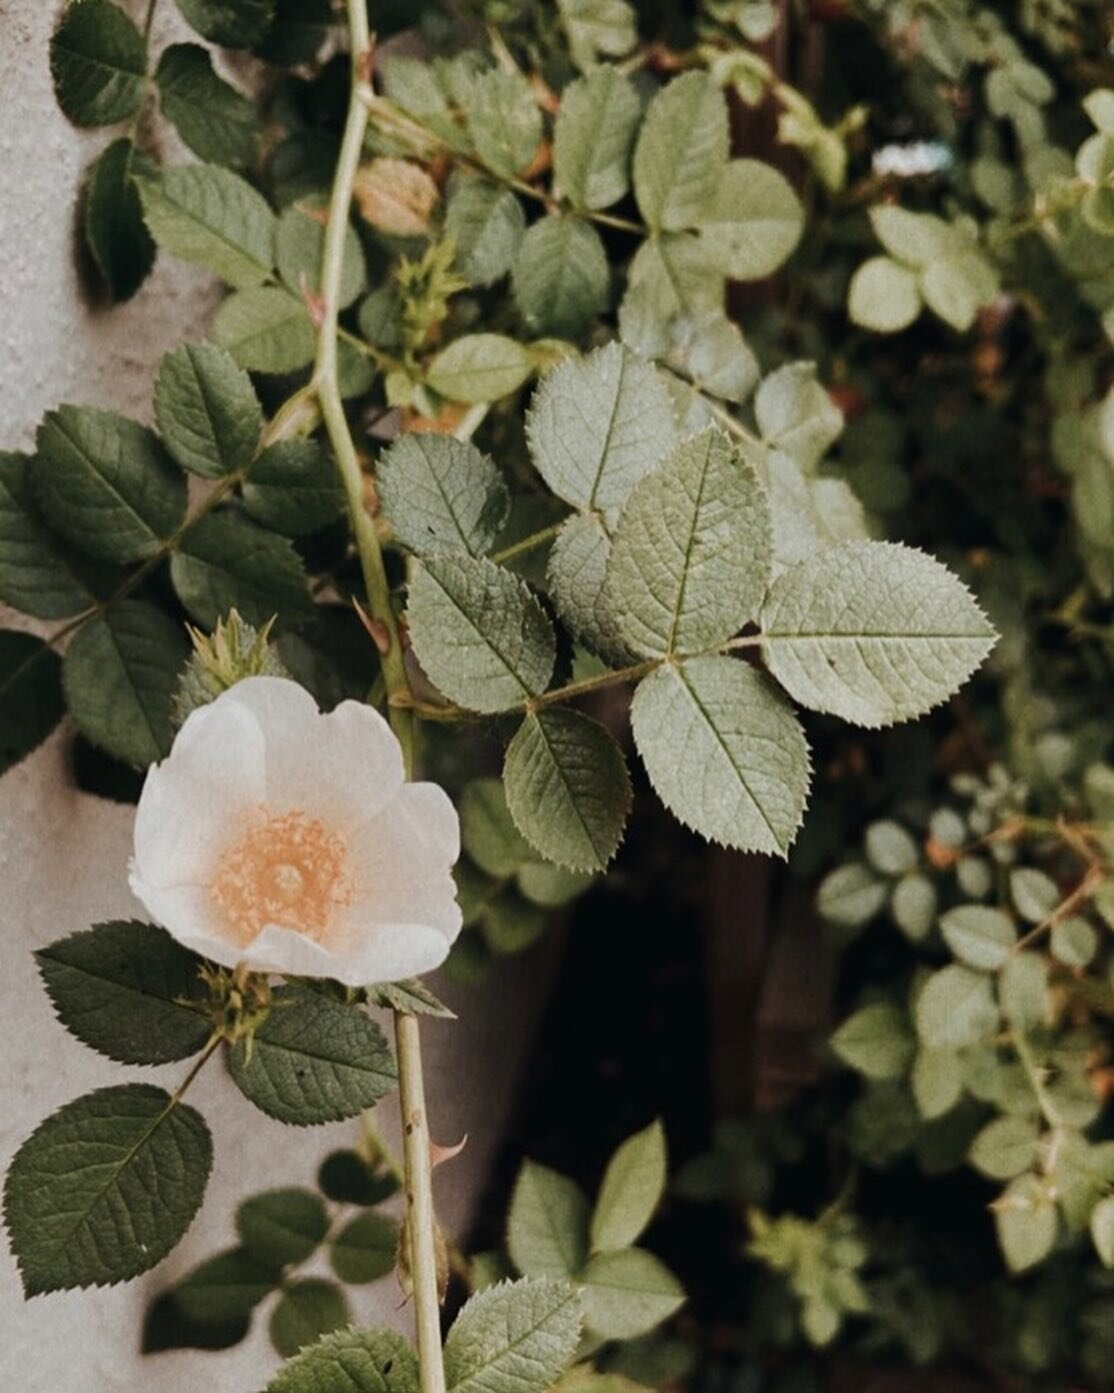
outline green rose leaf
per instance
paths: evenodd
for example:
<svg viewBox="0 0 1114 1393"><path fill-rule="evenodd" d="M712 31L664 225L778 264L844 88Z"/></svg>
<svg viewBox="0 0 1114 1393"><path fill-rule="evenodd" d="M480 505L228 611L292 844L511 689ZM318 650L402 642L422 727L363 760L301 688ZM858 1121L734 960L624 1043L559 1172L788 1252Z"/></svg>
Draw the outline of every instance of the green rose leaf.
<svg viewBox="0 0 1114 1393"><path fill-rule="evenodd" d="M450 1393L546 1393L574 1357L580 1334L580 1303L576 1290L566 1282L547 1278L527 1278L513 1282L503 1282L478 1292L465 1304L450 1330L444 1345L445 1372Z"/></svg>
<svg viewBox="0 0 1114 1393"><path fill-rule="evenodd" d="M1039 1264L1053 1250L1059 1230L1059 1220L1054 1195L1035 1175L1027 1174L1016 1178L995 1202L993 1208L998 1239L1010 1271L1019 1274Z"/></svg>
<svg viewBox="0 0 1114 1393"><path fill-rule="evenodd" d="M399 541L420 556L449 551L462 551L475 558L489 551L505 524L509 508L509 495L501 473L490 458L471 443L436 434L410 434L401 435L380 457L376 471L376 480L383 511Z"/></svg>
<svg viewBox="0 0 1114 1393"><path fill-rule="evenodd" d="M918 1036L927 1046L935 1048L954 1048L983 1043L994 1035L999 1026L999 1015L990 978L983 973L961 965L952 964L932 974L925 983L915 1002L914 1015Z"/></svg>
<svg viewBox="0 0 1114 1393"><path fill-rule="evenodd" d="M270 276L274 265L275 217L265 199L240 176L216 164L191 164L164 169L157 177L145 177L137 181L144 214L150 233L160 248L185 261L201 265L235 288L257 287Z"/></svg>
<svg viewBox="0 0 1114 1393"><path fill-rule="evenodd" d="M1091 1214L1090 1229L1096 1252L1104 1266L1108 1268L1114 1267L1114 1194L1103 1199L1096 1205Z"/></svg>
<svg viewBox="0 0 1114 1393"><path fill-rule="evenodd" d="M427 372L427 383L444 397L467 403L494 402L512 394L528 379L533 370L533 362L527 350L513 339L494 333L479 333L458 338L434 357Z"/></svg>
<svg viewBox="0 0 1114 1393"><path fill-rule="evenodd" d="M9 1168L4 1195L5 1219L27 1296L55 1290L121 1282L151 1268L179 1242L199 1208L211 1167L212 1151L208 1128L199 1114L154 1086L133 1084L100 1089L68 1103L47 1118L21 1146Z"/></svg>
<svg viewBox="0 0 1114 1393"><path fill-rule="evenodd" d="M66 8L50 41L50 66L57 102L71 121L80 126L99 126L124 121L136 114L142 101L147 58L145 40L128 15L111 0L83 0Z"/></svg>
<svg viewBox="0 0 1114 1393"><path fill-rule="evenodd" d="M156 383L154 399L156 417L164 446L183 469L206 478L215 478L246 469L255 455L263 425L261 408L250 379L225 350L213 344L184 344L163 358Z"/></svg>
<svg viewBox="0 0 1114 1393"><path fill-rule="evenodd" d="M723 93L710 74L694 71L673 79L651 99L633 156L633 183L638 206L652 230L678 231L698 226L713 206L728 163L729 138L727 108Z"/></svg>
<svg viewBox="0 0 1114 1393"><path fill-rule="evenodd" d="M418 1386L417 1358L407 1341L393 1331L366 1328L350 1329L328 1334L284 1365L267 1386L266 1393L323 1393L327 1389L340 1386L348 1393L416 1393Z"/></svg>
<svg viewBox="0 0 1114 1393"><path fill-rule="evenodd" d="M331 1281L315 1278L305 1278L287 1284L269 1320L269 1332L272 1344L278 1353L285 1358L292 1357L305 1347L314 1345L322 1336L351 1325L351 1314L345 1294Z"/></svg>
<svg viewBox="0 0 1114 1393"><path fill-rule="evenodd" d="M412 640L417 657L433 683L451 699L477 712L494 713L513 707L527 697L541 693L549 683L555 660L555 642L552 627L541 606L521 580L487 560L447 554L431 558L412 575L408 608Z"/></svg>
<svg viewBox="0 0 1114 1393"><path fill-rule="evenodd" d="M548 860L572 870L603 870L617 851L632 801L630 780L621 750L605 728L577 712L552 708L529 714L508 746L504 774L507 803L516 825L533 847Z"/></svg>
<svg viewBox="0 0 1114 1393"><path fill-rule="evenodd" d="M325 249L326 217L325 204L319 209L300 206L287 207L280 215L276 229L275 252L277 269L287 288L300 299L306 290L316 293L320 288ZM345 229L345 236L338 304L341 309L347 308L357 300L367 286L367 270L362 246L355 230L349 223Z"/></svg>
<svg viewBox="0 0 1114 1393"><path fill-rule="evenodd" d="M871 1079L882 1080L903 1078L907 1073L915 1052L915 1040L905 1014L890 1003L876 1002L863 1007L850 1016L831 1037L831 1044L836 1053L855 1070Z"/></svg>
<svg viewBox="0 0 1114 1393"><path fill-rule="evenodd" d="M607 307L610 287L610 273L606 250L593 226L575 217L551 214L529 227L518 248L512 271L514 298L525 323L531 333L573 339L580 338Z"/></svg>
<svg viewBox="0 0 1114 1393"><path fill-rule="evenodd" d="M608 661L625 663L633 657L620 636L605 584L612 543L599 517L594 514L578 514L566 520L557 536L547 562L546 584L551 598L561 618L575 636L590 649Z"/></svg>
<svg viewBox="0 0 1114 1393"><path fill-rule="evenodd" d="M468 133L480 159L494 174L503 179L513 179L532 161L542 135L542 117L529 82L521 73L492 69L480 74L471 87L467 109Z"/></svg>
<svg viewBox="0 0 1114 1393"><path fill-rule="evenodd" d="M554 127L553 157L554 175L558 189L576 208L603 209L619 201L629 189L631 159L635 135L641 115L641 103L632 82L614 67L601 65L565 87Z"/></svg>
<svg viewBox="0 0 1114 1393"><path fill-rule="evenodd" d="M878 914L885 905L888 893L887 883L873 871L871 867L861 862L853 862L833 869L821 882L817 896L817 909L822 918L831 923L847 927L856 927L866 924Z"/></svg>
<svg viewBox="0 0 1114 1393"><path fill-rule="evenodd" d="M222 509L201 519L185 534L171 559L170 572L174 587L184 606L199 623L210 629L234 607L244 620L258 629L277 614L284 619L310 615L312 607L307 578L298 555L290 542L252 523L237 512Z"/></svg>
<svg viewBox="0 0 1114 1393"><path fill-rule="evenodd" d="M916 273L889 257L878 256L869 259L858 268L852 278L848 294L848 311L853 323L880 333L898 332L914 322L921 310L921 299Z"/></svg>
<svg viewBox="0 0 1114 1393"><path fill-rule="evenodd" d="M711 264L721 273L734 280L756 280L770 275L786 261L798 244L804 227L803 209L787 180L774 168L754 159L732 160L717 180L714 195L698 222L701 244Z"/></svg>
<svg viewBox="0 0 1114 1393"><path fill-rule="evenodd" d="M127 137L121 137L107 146L90 169L85 190L83 228L86 245L112 299L117 302L127 301L145 280L154 262L155 246L144 221L138 192L132 176L134 172L151 172L152 166Z"/></svg>
<svg viewBox="0 0 1114 1393"><path fill-rule="evenodd" d="M93 595L75 569L68 551L44 526L33 499L32 480L35 463L33 457L14 452L0 451L0 600L26 614L45 619L65 618L91 607L95 603Z"/></svg>
<svg viewBox="0 0 1114 1393"><path fill-rule="evenodd" d="M526 426L531 455L540 474L554 493L577 508L606 510L622 507L634 487L667 455L677 439L670 395L656 369L613 342L581 359L566 359L543 378L532 399Z"/></svg>
<svg viewBox="0 0 1114 1393"><path fill-rule="evenodd" d="M141 601L122 601L86 623L71 642L63 662L63 683L69 710L84 736L112 755L142 768L166 756L172 740L171 705L181 669L190 651L183 629L155 606Z"/></svg>
<svg viewBox="0 0 1114 1393"><path fill-rule="evenodd" d="M342 515L344 495L335 460L327 447L310 440L292 439L277 442L265 450L253 463L242 490L244 507L252 518L267 528L291 537L301 536L331 525Z"/></svg>
<svg viewBox="0 0 1114 1393"><path fill-rule="evenodd" d="M762 618L764 656L772 673L800 704L873 729L919 716L952 695L988 655L996 636L967 588L935 559L902 545L880 542L849 542L829 548L782 573L772 585Z"/></svg>
<svg viewBox="0 0 1114 1393"><path fill-rule="evenodd" d="M61 661L53 650L38 637L22 632L0 629L0 775L5 772L33 751L52 731L64 715L65 707L60 679Z"/></svg>
<svg viewBox="0 0 1114 1393"><path fill-rule="evenodd" d="M526 1277L576 1278L588 1258L589 1204L583 1192L575 1182L546 1167L528 1160L523 1164L513 1192L508 1219L507 1250L516 1268Z"/></svg>
<svg viewBox="0 0 1114 1393"><path fill-rule="evenodd" d="M316 349L316 335L304 304L300 299L281 287L261 286L235 293L222 302L213 323L213 336L216 342L227 349L236 363L250 371L274 374L292 373L312 362Z"/></svg>
<svg viewBox="0 0 1114 1393"><path fill-rule="evenodd" d="M149 558L180 525L186 512L186 483L151 431L111 411L65 405L46 414L37 435L38 455L31 475L37 503L47 521L83 552L111 561L126 562Z"/></svg>
<svg viewBox="0 0 1114 1393"><path fill-rule="evenodd" d="M674 815L705 838L737 849L786 856L799 827L807 799L810 767L807 743L793 710L750 665L727 657L710 657L662 667L638 685L631 708L635 741L655 791Z"/></svg>
<svg viewBox="0 0 1114 1393"><path fill-rule="evenodd" d="M896 205L875 206L870 211L870 219L875 233L887 252L898 261L921 269L955 251L957 243L957 233L944 220L934 215L913 213Z"/></svg>
<svg viewBox="0 0 1114 1393"><path fill-rule="evenodd" d="M971 967L984 971L993 972L1004 966L1017 942L1017 935L1012 918L1002 910L977 904L966 904L951 909L941 917L940 926L943 937L957 958Z"/></svg>
<svg viewBox="0 0 1114 1393"><path fill-rule="evenodd" d="M164 50L155 75L162 114L175 127L184 143L202 160L238 168L251 166L256 159L259 141L259 127L255 107L247 98L215 73L209 53L196 44L174 44Z"/></svg>
<svg viewBox="0 0 1114 1393"><path fill-rule="evenodd" d="M677 1279L656 1257L642 1249L628 1248L617 1251L599 1253L592 1257L582 1275L585 1322L589 1331L604 1338L626 1340L646 1334L674 1314L685 1302L685 1293Z"/></svg>
<svg viewBox="0 0 1114 1393"><path fill-rule="evenodd" d="M713 427L677 446L653 474L641 481L630 494L615 532L607 580L608 595L621 636L637 652L652 656L699 651L725 641L757 615L770 575L771 527L767 493L750 466L723 433Z"/></svg>
<svg viewBox="0 0 1114 1393"><path fill-rule="evenodd" d="M762 382L755 397L755 413L760 432L767 445L792 457L810 476L822 457L843 429L843 414L816 378L816 365L810 362L790 363L768 375Z"/></svg>
<svg viewBox="0 0 1114 1393"><path fill-rule="evenodd" d="M949 1048L937 1049L921 1047L918 1051L914 1062L910 1081L914 1098L920 1115L926 1120L932 1120L945 1116L959 1101L963 1092L963 1075L959 1055Z"/></svg>
<svg viewBox="0 0 1114 1393"><path fill-rule="evenodd" d="M353 1219L342 1228L333 1241L330 1256L334 1272L344 1283L361 1284L373 1282L392 1272L396 1265L399 1243L399 1225L394 1218L370 1211Z"/></svg>
<svg viewBox="0 0 1114 1393"><path fill-rule="evenodd" d="M83 1043L117 1061L132 1064L157 1064L186 1058L202 1049L210 1037L213 1024L204 1009L209 994L199 974L200 960L158 927L134 921L110 921L57 941L34 954L47 991L61 1023Z"/></svg>
<svg viewBox="0 0 1114 1393"><path fill-rule="evenodd" d="M568 39L569 50L574 62L582 71L592 69L602 55L609 57L623 57L636 45L638 36L636 14L627 0L558 0L557 8Z"/></svg>
<svg viewBox="0 0 1114 1393"><path fill-rule="evenodd" d="M290 1187L267 1190L252 1196L239 1205L236 1216L236 1228L243 1248L256 1261L272 1268L302 1263L312 1255L324 1239L329 1227L329 1217L321 1197L313 1191Z"/></svg>
<svg viewBox="0 0 1114 1393"><path fill-rule="evenodd" d="M381 1029L359 1007L343 1004L316 992L288 989L277 993L273 1009L249 1042L241 1039L229 1053L229 1070L236 1085L259 1109L278 1120L300 1126L343 1120L373 1105L396 1085L395 1066Z"/></svg>
<svg viewBox="0 0 1114 1393"><path fill-rule="evenodd" d="M203 37L223 47L234 48L248 48L265 37L275 11L275 0L177 0L177 5L183 16L193 29Z"/></svg>
<svg viewBox="0 0 1114 1393"><path fill-rule="evenodd" d="M985 1126L973 1140L969 1153L971 1164L982 1174L992 1179L1009 1180L1030 1168L1036 1159L1040 1128L1032 1116L998 1116Z"/></svg>
<svg viewBox="0 0 1114 1393"><path fill-rule="evenodd" d="M330 0L276 0L274 18L264 38L254 45L255 54L266 62L277 66L296 67L314 62L332 27L334 16Z"/></svg>
<svg viewBox="0 0 1114 1393"><path fill-rule="evenodd" d="M492 284L510 271L525 229L525 216L518 198L512 191L478 178L455 177L451 182L445 216L445 232L454 238L454 257L456 266L472 285L485 286Z"/></svg>
<svg viewBox="0 0 1114 1393"><path fill-rule="evenodd" d="M515 874L519 867L533 858L533 850L517 828L510 813L502 782L497 779L474 780L467 785L461 798L459 809L463 847L468 856L487 874L498 879L506 879Z"/></svg>
<svg viewBox="0 0 1114 1393"><path fill-rule="evenodd" d="M393 983L379 983L369 988L369 1001L387 1009L415 1015L426 1015L446 1019L456 1019L455 1013L448 1007L419 979L407 979Z"/></svg>
<svg viewBox="0 0 1114 1393"><path fill-rule="evenodd" d="M590 1240L593 1253L609 1252L629 1248L647 1227L664 1193L667 1179L667 1157L665 1133L659 1118L646 1128L628 1138L612 1156L604 1176L591 1220Z"/></svg>

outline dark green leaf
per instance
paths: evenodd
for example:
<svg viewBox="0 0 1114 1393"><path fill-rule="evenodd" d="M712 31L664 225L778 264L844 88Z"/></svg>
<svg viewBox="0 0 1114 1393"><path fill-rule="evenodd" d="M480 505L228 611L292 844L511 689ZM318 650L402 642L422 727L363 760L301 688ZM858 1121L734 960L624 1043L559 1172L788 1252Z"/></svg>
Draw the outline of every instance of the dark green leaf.
<svg viewBox="0 0 1114 1393"><path fill-rule="evenodd" d="M467 785L460 800L460 813L463 847L469 857L486 873L499 879L509 878L524 863L534 858L532 849L515 825L508 808L503 783L497 779L474 780Z"/></svg>
<svg viewBox="0 0 1114 1393"><path fill-rule="evenodd" d="M353 1150L337 1150L326 1156L318 1171L318 1186L326 1197L338 1203L366 1206L378 1204L399 1190L399 1180L390 1172L377 1173L360 1154Z"/></svg>
<svg viewBox="0 0 1114 1393"><path fill-rule="evenodd" d="M162 1088L133 1084L101 1089L70 1102L49 1117L21 1146L10 1167L5 1187L5 1218L27 1296L59 1289L116 1283L150 1269L178 1243L200 1206L213 1156L208 1128L196 1110L174 1102Z"/></svg>
<svg viewBox="0 0 1114 1393"><path fill-rule="evenodd" d="M214 43L231 48L248 48L265 37L275 11L275 0L177 0L179 10L194 30Z"/></svg>
<svg viewBox="0 0 1114 1393"><path fill-rule="evenodd" d="M201 1050L210 1036L213 1022L202 1012L209 995L199 974L200 960L158 927L134 921L110 921L62 939L35 953L40 973L60 1021L83 1043L115 1060L133 1064L156 1064L185 1058Z"/></svg>
<svg viewBox="0 0 1114 1393"><path fill-rule="evenodd" d="M69 119L79 126L99 126L127 120L136 113L142 100L146 65L146 45L137 27L118 5L107 0L82 0L66 8L50 42L50 64L56 98Z"/></svg>
<svg viewBox="0 0 1114 1393"><path fill-rule="evenodd" d="M41 640L31 634L0 629L0 775L33 751L51 732L65 713L60 677L61 663L56 653Z"/></svg>
<svg viewBox="0 0 1114 1393"><path fill-rule="evenodd" d="M324 1239L329 1226L328 1214L320 1196L309 1190L291 1187L268 1190L252 1196L239 1205L236 1216L236 1229L243 1247L252 1258L270 1267L300 1264L310 1257Z"/></svg>
<svg viewBox="0 0 1114 1393"><path fill-rule="evenodd" d="M328 526L340 517L344 504L344 496L335 462L330 452L321 445L309 440L286 440L272 445L255 460L243 489L244 506L250 515L264 526L288 536L300 536Z"/></svg>
<svg viewBox="0 0 1114 1393"><path fill-rule="evenodd" d="M318 294L323 264L327 215L326 206L322 203L321 207L293 206L284 210L278 221L275 242L276 265L283 281L291 292L300 298L307 292ZM345 230L345 241L338 305L343 309L352 304L367 286L367 271L361 243L353 227L349 224Z"/></svg>
<svg viewBox="0 0 1114 1393"><path fill-rule="evenodd" d="M254 457L262 428L262 411L249 378L225 350L212 344L185 344L163 358L156 383L154 401L157 422L166 448L183 469L209 479L246 469Z"/></svg>
<svg viewBox="0 0 1114 1393"><path fill-rule="evenodd" d="M252 166L257 155L259 132L256 110L252 102L216 74L207 50L195 44L175 44L165 49L159 62L156 77L162 114L177 130L183 141L200 159L239 168Z"/></svg>
<svg viewBox="0 0 1114 1393"><path fill-rule="evenodd" d="M109 753L141 768L164 757L172 743L171 702L190 647L182 628L154 606L144 602L126 601L113 604L105 613L87 622L70 644L63 665L63 684L70 713L87 738Z"/></svg>
<svg viewBox="0 0 1114 1393"><path fill-rule="evenodd" d="M341 1329L351 1324L351 1316L345 1294L332 1282L315 1278L307 1278L287 1285L271 1316L269 1327L271 1341L277 1352L285 1358L293 1357L303 1348L314 1344L324 1335Z"/></svg>
<svg viewBox="0 0 1114 1393"><path fill-rule="evenodd" d="M0 450L0 600L27 614L46 619L65 618L90 607L94 602L94 597L72 567L66 550L42 523L34 503L30 482L35 462L30 456Z"/></svg>
<svg viewBox="0 0 1114 1393"><path fill-rule="evenodd" d="M333 1242L331 1256L332 1267L341 1280L350 1284L361 1284L375 1281L391 1272L395 1268L399 1237L399 1227L396 1220L372 1211L357 1217L344 1226Z"/></svg>
<svg viewBox="0 0 1114 1393"><path fill-rule="evenodd" d="M400 541L420 556L446 551L463 551L475 557L488 552L505 524L510 500L501 474L492 461L469 441L459 441L440 434L403 434L381 455L375 476L384 513Z"/></svg>
<svg viewBox="0 0 1114 1393"><path fill-rule="evenodd" d="M369 998L373 1003L398 1012L417 1015L426 1015L455 1020L455 1013L442 1003L425 985L420 979L407 979L399 982L377 984L369 989Z"/></svg>
<svg viewBox="0 0 1114 1393"><path fill-rule="evenodd" d="M334 20L333 11L329 0L277 0L274 18L266 36L256 44L255 51L265 62L279 66L293 67L313 62L325 41Z"/></svg>
<svg viewBox="0 0 1114 1393"><path fill-rule="evenodd" d="M345 1119L371 1106L395 1086L396 1068L381 1030L360 1007L342 1004L318 993L291 989L278 993L269 1016L250 1041L241 1041L229 1052L229 1070L238 1087L258 1108L278 1120L296 1125L308 1125Z"/></svg>
<svg viewBox="0 0 1114 1393"><path fill-rule="evenodd" d="M467 111L468 131L480 159L493 173L504 179L512 179L532 161L542 135L542 117L529 82L519 71L507 72L500 69L490 69L479 76L472 86Z"/></svg>
<svg viewBox="0 0 1114 1393"><path fill-rule="evenodd" d="M107 146L90 169L85 192L83 227L86 244L112 299L119 302L128 300L145 280L154 262L156 250L143 218L138 191L132 178L133 171L145 170L150 174L152 166L127 137L122 137Z"/></svg>
<svg viewBox="0 0 1114 1393"><path fill-rule="evenodd" d="M213 335L215 340L228 350L237 363L251 371L279 374L291 373L312 362L316 349L316 335L303 302L284 288L272 286L261 286L232 294L221 305L214 320Z"/></svg>
<svg viewBox="0 0 1114 1393"><path fill-rule="evenodd" d="M38 457L31 476L36 499L47 521L83 551L106 560L124 562L150 557L176 530L185 516L186 489L184 480L151 431L118 414L89 407L63 406L47 414L38 432Z"/></svg>
<svg viewBox="0 0 1114 1393"><path fill-rule="evenodd" d="M209 514L188 530L171 559L171 578L182 603L198 622L210 629L234 607L246 622L258 628L277 615L284 619L310 614L312 605L306 575L291 543L251 522L235 511L225 510Z"/></svg>
<svg viewBox="0 0 1114 1393"><path fill-rule="evenodd" d="M170 1295L175 1305L188 1321L211 1326L222 1326L248 1318L256 1306L279 1284L280 1278L276 1268L259 1262L242 1249L232 1249L215 1255L198 1265L171 1289Z"/></svg>

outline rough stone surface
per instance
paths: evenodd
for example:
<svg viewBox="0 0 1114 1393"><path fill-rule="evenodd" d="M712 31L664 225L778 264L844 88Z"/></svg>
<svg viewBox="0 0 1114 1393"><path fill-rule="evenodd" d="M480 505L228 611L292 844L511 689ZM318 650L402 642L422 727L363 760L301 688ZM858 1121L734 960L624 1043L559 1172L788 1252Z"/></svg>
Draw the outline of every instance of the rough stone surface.
<svg viewBox="0 0 1114 1393"><path fill-rule="evenodd" d="M152 377L160 356L183 338L201 338L219 292L206 277L164 261L133 302L118 308L93 303L75 270L76 201L84 170L109 137L105 132L76 132L57 111L50 86L46 49L60 0L0 0L0 81L5 119L0 123L0 255L4 313L0 321L0 448L28 448L43 411L62 400L95 403L148 417ZM283 1128L246 1106L214 1061L190 1092L215 1134L216 1166L203 1208L180 1248L151 1274L124 1286L22 1300L14 1260L0 1241L0 1387L47 1393L66 1387L86 1393L178 1393L194 1387L259 1388L276 1362L260 1319L246 1344L222 1354L175 1352L144 1358L138 1352L141 1317L150 1296L202 1258L233 1241L232 1213L240 1196L267 1185L312 1183L318 1161L329 1148L354 1139L354 1124L315 1129ZM64 729L0 781L0 869L5 943L2 1000L4 1068L0 1077L0 1167L44 1115L82 1091L130 1077L175 1087L183 1066L125 1071L92 1053L61 1030L38 981L31 950L100 919L142 913L125 886L133 810L84 795L73 788L68 766L69 731ZM438 1172L435 1191L448 1231L463 1234L490 1165L521 1070L545 972L534 955L497 973L486 990L456 996L463 1020L425 1025L430 1115L436 1140L447 1145L470 1133L465 1153ZM357 1321L410 1326L396 1286L390 1278L351 1293ZM155 43L179 33L172 5L161 4ZM393 1132L393 1100L387 1099L384 1131ZM0 623L25 626L17 617L0 613Z"/></svg>

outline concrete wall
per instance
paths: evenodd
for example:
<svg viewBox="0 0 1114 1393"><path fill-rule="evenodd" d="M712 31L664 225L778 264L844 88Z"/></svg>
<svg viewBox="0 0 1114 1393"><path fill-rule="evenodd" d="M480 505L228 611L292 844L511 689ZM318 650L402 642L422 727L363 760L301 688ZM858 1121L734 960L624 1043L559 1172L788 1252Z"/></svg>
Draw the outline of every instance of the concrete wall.
<svg viewBox="0 0 1114 1393"><path fill-rule="evenodd" d="M27 448L43 410L63 400L115 407L146 418L153 373L160 356L182 338L199 338L220 293L204 276L163 263L132 303L115 309L87 303L74 269L76 198L85 167L105 142L105 134L75 132L55 108L46 51L59 0L0 0L0 447ZM1 1023L4 1065L0 1082L0 1165L47 1113L81 1091L131 1078L174 1086L183 1068L121 1069L87 1050L58 1026L34 969L31 950L101 919L140 914L124 882L131 837L132 810L80 794L71 785L67 762L68 731L62 730L0 782L0 930L4 937ZM193 1388L258 1389L275 1363L261 1320L246 1345L222 1354L171 1353L143 1359L137 1351L142 1313L150 1296L201 1258L233 1242L232 1215L238 1198L265 1185L311 1183L320 1157L354 1137L354 1126L294 1130L271 1122L244 1103L214 1061L190 1093L215 1134L216 1165L203 1209L180 1249L151 1274L125 1286L40 1297L25 1305L7 1244L0 1244L0 1387L28 1393L115 1393L142 1388L148 1393L180 1393ZM512 965L481 993L455 996L464 1020L425 1026L432 1124L436 1140L447 1144L471 1134L465 1153L437 1173L438 1200L449 1231L463 1231L503 1128L546 976L536 958ZM392 1278L356 1292L358 1319L408 1325ZM160 0L156 43L176 28L171 0Z"/></svg>

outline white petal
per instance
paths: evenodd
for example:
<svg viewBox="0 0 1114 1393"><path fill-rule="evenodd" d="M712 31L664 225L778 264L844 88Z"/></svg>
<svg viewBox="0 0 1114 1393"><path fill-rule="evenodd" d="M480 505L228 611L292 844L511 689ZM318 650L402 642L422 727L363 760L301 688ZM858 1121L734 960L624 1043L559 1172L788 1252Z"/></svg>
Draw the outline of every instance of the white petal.
<svg viewBox="0 0 1114 1393"><path fill-rule="evenodd" d="M358 882L358 900L347 913L349 923L371 920L377 923L422 923L441 930L452 942L460 928L460 913L450 869L459 853L459 826L454 808L440 789L428 785L407 785L390 808L349 835L348 863Z"/></svg>
<svg viewBox="0 0 1114 1393"><path fill-rule="evenodd" d="M448 937L439 929L416 923L378 924L362 952L355 952L340 962L340 969L333 974L348 985L368 985L376 983L397 981L429 972L442 964L447 956L455 933Z"/></svg>
<svg viewBox="0 0 1114 1393"><path fill-rule="evenodd" d="M248 712L219 700L190 714L175 740L169 757L148 772L137 808L134 837L136 871L141 882L151 887L206 881L213 865L245 810L261 803L265 790L265 746L259 726Z"/></svg>
<svg viewBox="0 0 1114 1393"><path fill-rule="evenodd" d="M324 977L346 980L339 973L346 959L335 955L317 942L296 930L273 924L267 924L247 948L240 950L240 960L255 971L280 973L293 976Z"/></svg>
<svg viewBox="0 0 1114 1393"><path fill-rule="evenodd" d="M210 960L229 967L235 967L244 956L244 948L225 937L222 924L214 911L207 888L198 885L154 886L144 883L133 868L130 878L131 891L144 903L155 919L183 946Z"/></svg>
<svg viewBox="0 0 1114 1393"><path fill-rule="evenodd" d="M267 752L267 803L277 812L297 808L342 831L375 815L397 795L404 778L401 748L386 720L368 704L345 700L330 714L321 714L309 693L288 679L260 677L237 683L220 701L234 700L252 713L264 734Z"/></svg>
<svg viewBox="0 0 1114 1393"><path fill-rule="evenodd" d="M459 815L451 799L440 785L428 781L404 784L394 806L404 810L414 826L420 827L426 838L429 854L442 864L454 865L460 856L461 848Z"/></svg>

